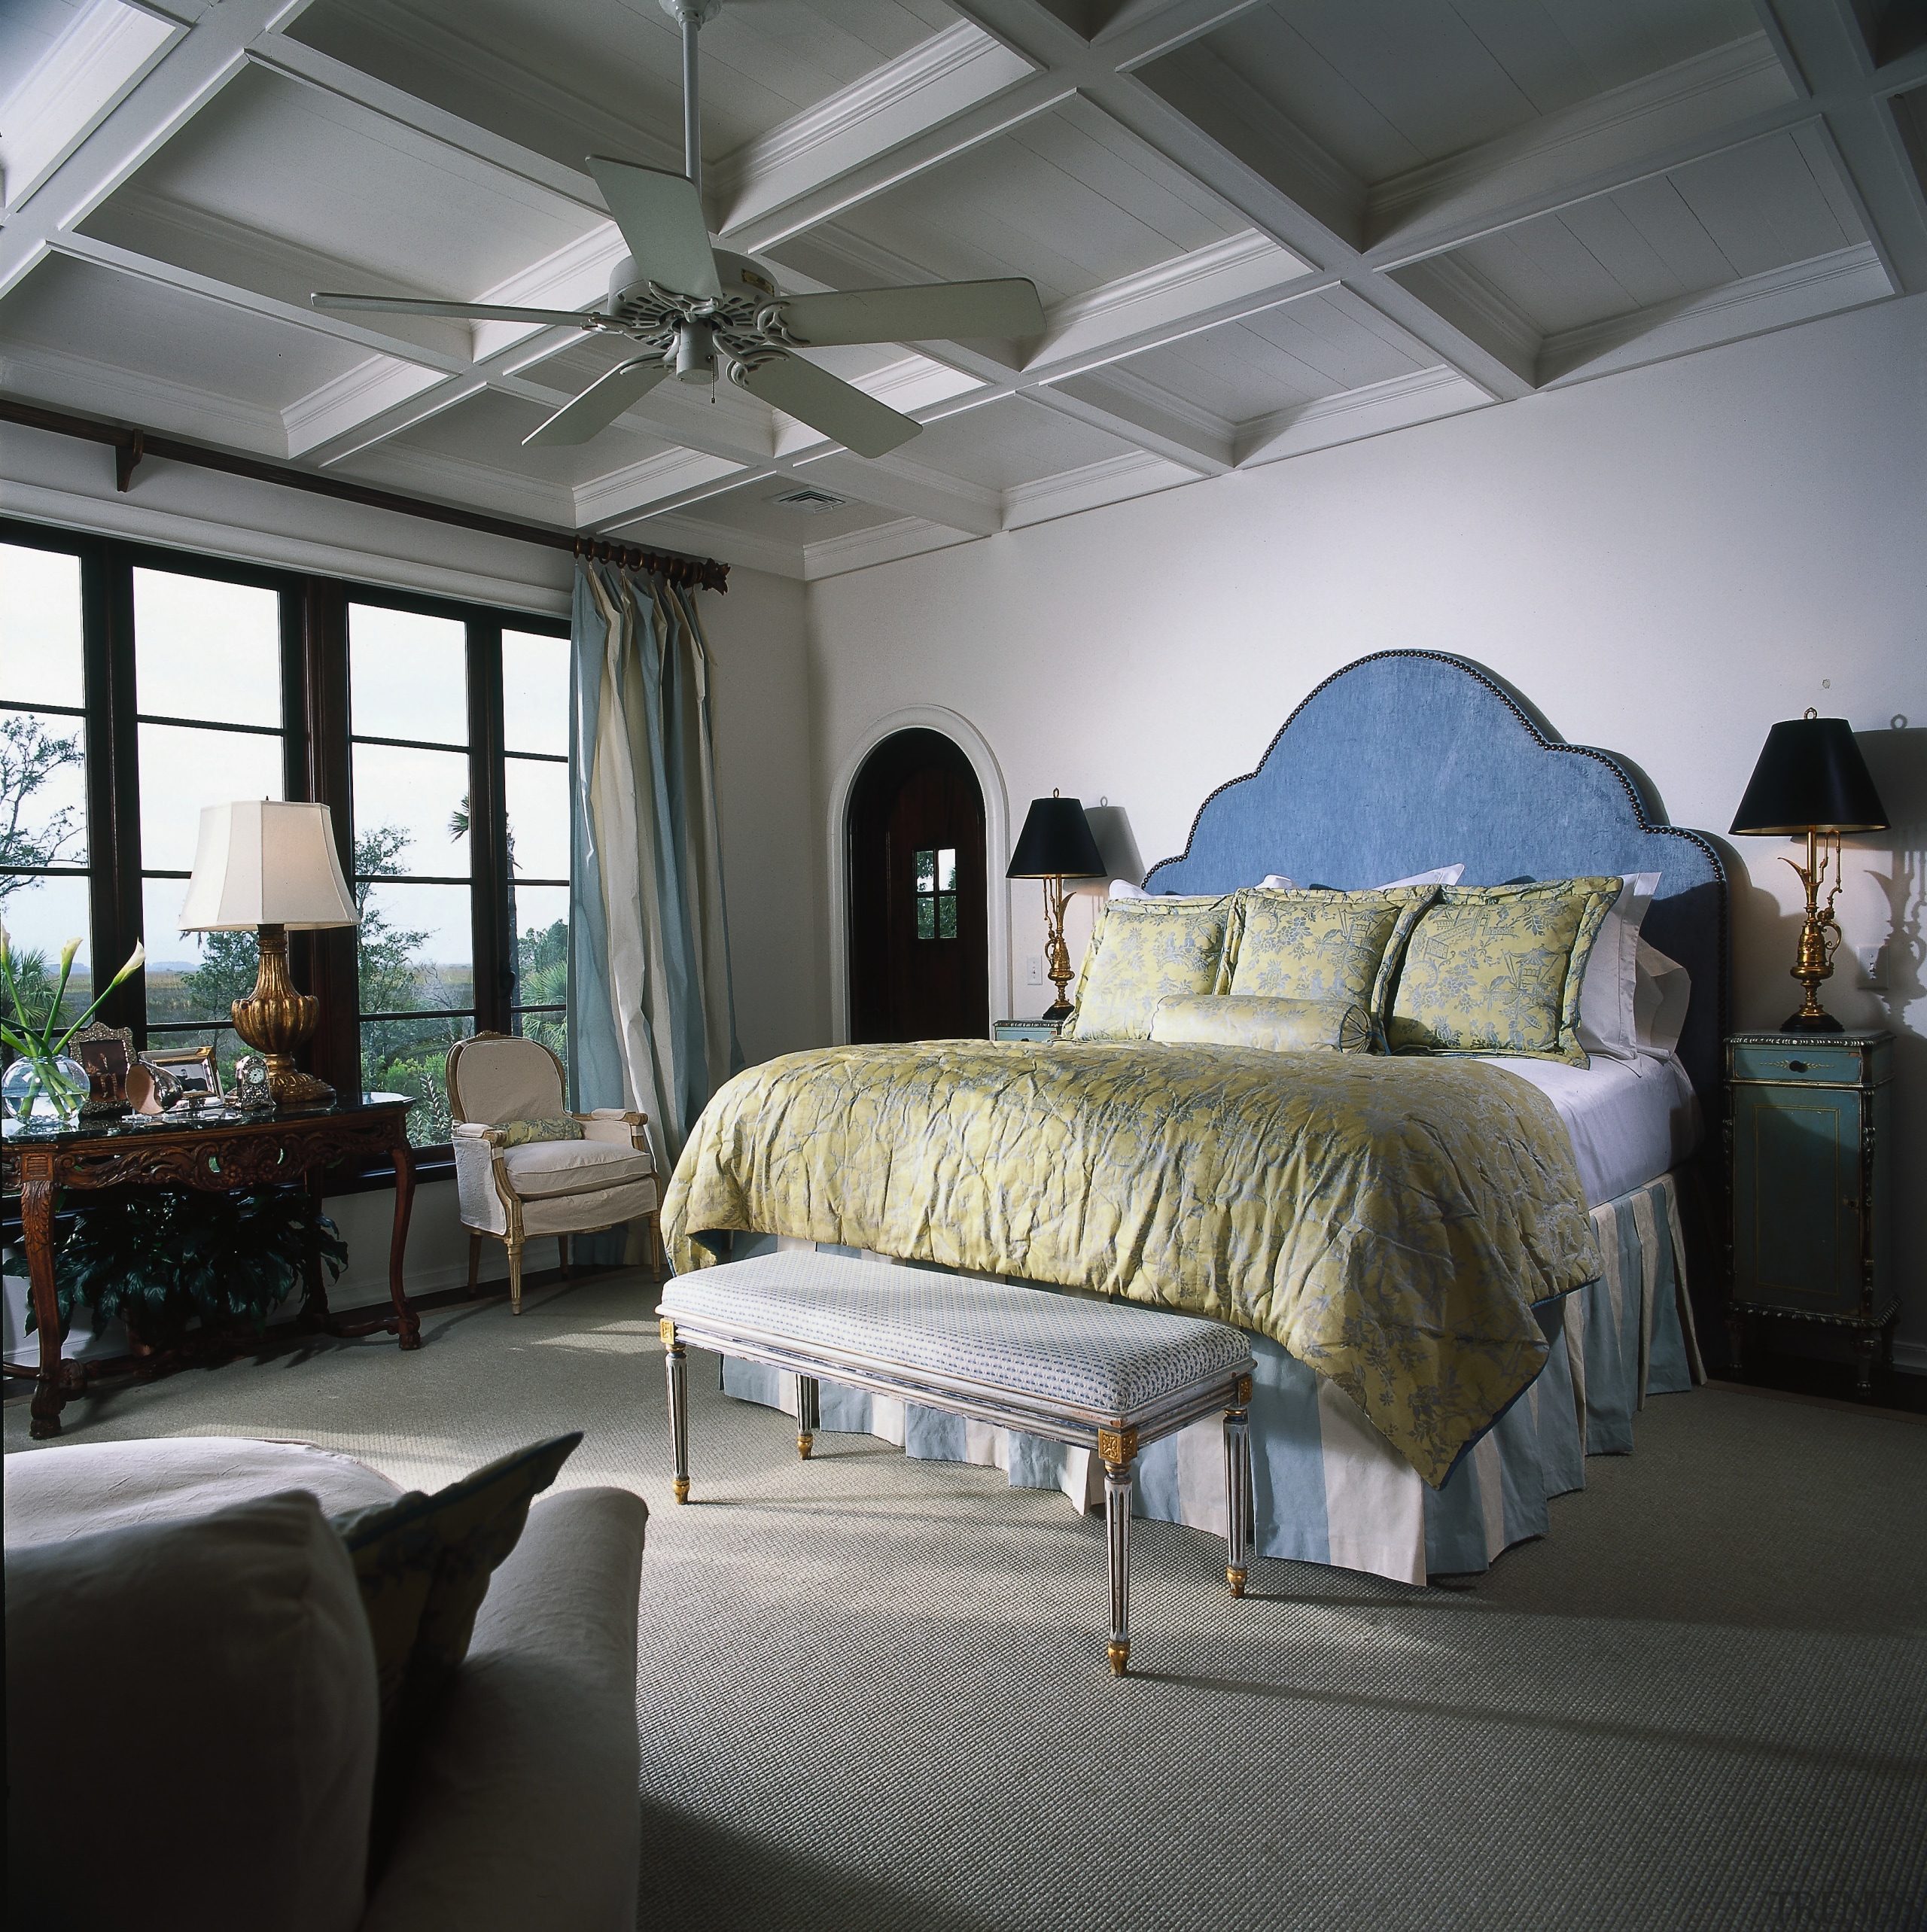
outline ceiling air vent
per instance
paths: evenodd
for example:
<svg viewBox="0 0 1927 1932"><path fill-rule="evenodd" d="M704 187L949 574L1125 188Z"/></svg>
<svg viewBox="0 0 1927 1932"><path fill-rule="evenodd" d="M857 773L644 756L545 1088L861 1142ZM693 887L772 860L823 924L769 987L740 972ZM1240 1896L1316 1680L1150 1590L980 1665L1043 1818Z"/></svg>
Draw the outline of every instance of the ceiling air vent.
<svg viewBox="0 0 1927 1932"><path fill-rule="evenodd" d="M843 506L852 500L820 488L805 485L775 496L769 500L776 504L797 509L806 514L820 515Z"/></svg>

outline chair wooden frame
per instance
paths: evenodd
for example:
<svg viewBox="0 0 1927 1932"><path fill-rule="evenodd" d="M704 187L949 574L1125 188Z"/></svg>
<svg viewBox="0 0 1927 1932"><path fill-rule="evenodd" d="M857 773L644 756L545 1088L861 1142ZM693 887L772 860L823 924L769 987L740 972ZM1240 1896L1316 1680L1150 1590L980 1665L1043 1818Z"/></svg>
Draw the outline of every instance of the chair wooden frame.
<svg viewBox="0 0 1927 1932"><path fill-rule="evenodd" d="M505 1229L479 1228L463 1213L461 1222L469 1235L467 1292L471 1298L477 1293L482 1243L485 1237L503 1240L507 1252L512 1313L522 1313L522 1261L527 1240L524 1228L524 1204L504 1161L508 1143L494 1123L468 1121L459 1092L459 1063L466 1049L478 1043L509 1042L545 1053L554 1066L561 1093L567 1094L567 1076L561 1059L545 1042L484 1030L456 1043L446 1057L446 1076L453 1134L458 1141L479 1141L489 1150L491 1179L504 1212ZM647 1115L635 1111L598 1109L586 1113L565 1109L562 1115L581 1124L585 1139L627 1146L650 1158L649 1179L655 1188L656 1204L644 1218L649 1228L649 1270L658 1278L662 1273L664 1254L660 1226L661 1177L656 1170L646 1133ZM562 1278L569 1278L569 1241L573 1235L598 1233L618 1224L603 1220L556 1234ZM541 1196L544 1204L568 1197Z"/></svg>

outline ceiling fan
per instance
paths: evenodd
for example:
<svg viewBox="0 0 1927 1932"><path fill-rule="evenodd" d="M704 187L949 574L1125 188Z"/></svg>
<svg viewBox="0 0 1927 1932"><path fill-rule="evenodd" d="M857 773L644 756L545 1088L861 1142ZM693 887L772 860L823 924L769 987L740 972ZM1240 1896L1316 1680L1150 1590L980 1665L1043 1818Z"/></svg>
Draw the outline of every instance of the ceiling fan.
<svg viewBox="0 0 1927 1932"><path fill-rule="evenodd" d="M597 156L586 162L630 252L614 266L606 306L580 312L318 291L313 306L570 326L632 340L639 352L601 376L523 440L525 447L586 443L671 374L690 384L713 385L720 368L730 382L863 457L878 457L919 433L921 425L796 354L793 349L952 338L1033 336L1043 333L1045 316L1035 284L1021 277L784 296L763 267L747 257L712 247L702 202L696 42L700 26L720 11L722 0L659 0L682 30L686 173L682 175Z"/></svg>

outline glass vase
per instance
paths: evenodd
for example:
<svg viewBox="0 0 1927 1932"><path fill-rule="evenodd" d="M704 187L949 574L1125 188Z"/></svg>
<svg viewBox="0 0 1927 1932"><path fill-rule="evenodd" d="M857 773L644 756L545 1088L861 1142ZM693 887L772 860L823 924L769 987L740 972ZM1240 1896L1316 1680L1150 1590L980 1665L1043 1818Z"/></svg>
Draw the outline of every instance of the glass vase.
<svg viewBox="0 0 1927 1932"><path fill-rule="evenodd" d="M17 1057L0 1077L0 1106L9 1124L65 1129L74 1125L90 1093L90 1075L84 1064L65 1054L47 1059Z"/></svg>

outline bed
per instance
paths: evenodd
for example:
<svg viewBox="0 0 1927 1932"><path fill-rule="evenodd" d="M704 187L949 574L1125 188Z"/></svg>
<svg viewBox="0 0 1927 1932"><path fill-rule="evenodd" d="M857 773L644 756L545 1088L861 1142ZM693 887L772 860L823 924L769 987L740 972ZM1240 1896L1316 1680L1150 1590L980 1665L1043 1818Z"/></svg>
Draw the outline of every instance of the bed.
<svg viewBox="0 0 1927 1932"><path fill-rule="evenodd" d="M1509 1298L1456 1302L1442 1326L1472 1345L1434 1369L1408 1409L1461 1407L1451 1434L1435 1441L1303 1331L1268 1322L1237 1293L1223 1307L1172 1298L1168 1283L1090 1260L1105 1249L994 1240L957 1247L931 1238L933 1214L869 1219L838 1200L834 1162L817 1173L808 1212L777 1208L753 1185L757 1119L779 1152L857 1109L833 1083L857 1078L864 1054L878 1057L875 1079L921 1087L920 1134L942 1127L988 1079L1023 1096L995 1118L1061 1112L1077 1049L931 1045L906 1064L904 1049L853 1049L738 1077L766 1085L720 1093L680 1166L665 1211L679 1267L771 1245L808 1245L1023 1280L1061 1292L1110 1292L1214 1312L1253 1330L1256 1551L1360 1569L1408 1582L1483 1569L1508 1544L1546 1532L1549 1498L1583 1484L1585 1455L1630 1449L1632 1417L1648 1394L1686 1389L1700 1376L1685 1242L1700 1121L1710 1118L1725 1000L1726 880L1718 850L1702 835L1665 824L1642 777L1623 759L1562 741L1520 695L1469 661L1432 652L1393 651L1362 659L1326 680L1286 720L1256 771L1219 788L1199 808L1185 852L1151 869L1144 891L1187 898L1234 893L1274 873L1343 890L1369 888L1429 866L1462 863L1466 885L1651 872L1660 876L1642 936L1689 974L1692 991L1675 1051L1576 1066L1513 1060L1436 1076L1435 1083L1563 1136L1563 1219L1516 1209L1502 1161L1471 1219L1493 1234L1475 1275L1507 1276ZM997 1464L1018 1484L1061 1488L1080 1508L1096 1493L1082 1453L823 1386L822 1425L878 1433L915 1454ZM1223 1532L1218 1444L1202 1425L1147 1453L1138 1498L1143 1514ZM1333 1056L1320 1078L1387 1105L1420 1111L1424 1065ZM793 1394L774 1373L726 1362L723 1386L741 1398L793 1406ZM1272 1187L1283 1162L1264 1161L1201 1183L1248 1197ZM1328 1176L1264 1210L1297 1239ZM1083 1064L1119 1085L1129 1057L1089 1046ZM1399 1161L1446 1132L1444 1117L1396 1144ZM1198 1077L1221 1107L1225 1069L1204 1055ZM1081 1219L1083 1199L1054 1201L1052 1224ZM1432 1278L1444 1298L1460 1291L1448 1259ZM1581 1267L1571 1229L1575 1214L1591 1223ZM1447 1150L1447 1177L1467 1166L1464 1149ZM712 1185L734 1160L745 1184ZM1184 1049L1146 1048L1176 1069Z"/></svg>

